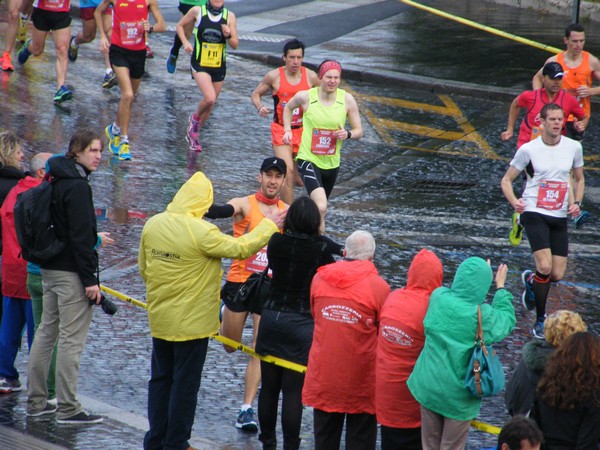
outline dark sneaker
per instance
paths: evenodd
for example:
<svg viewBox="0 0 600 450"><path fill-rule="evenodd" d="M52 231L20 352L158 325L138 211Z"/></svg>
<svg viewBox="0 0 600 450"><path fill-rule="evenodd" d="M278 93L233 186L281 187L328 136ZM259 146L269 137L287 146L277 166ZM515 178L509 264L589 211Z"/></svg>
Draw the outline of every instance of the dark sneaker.
<svg viewBox="0 0 600 450"><path fill-rule="evenodd" d="M545 339L544 332L544 322L542 321L536 321L533 327L532 332L533 336L538 339Z"/></svg>
<svg viewBox="0 0 600 450"><path fill-rule="evenodd" d="M6 394L14 392L18 392L22 390L22 386L18 379L12 379L0 378L0 394Z"/></svg>
<svg viewBox="0 0 600 450"><path fill-rule="evenodd" d="M74 62L77 60L78 56L78 49L74 44L75 38L76 40L76 36L74 33L71 38L68 49L68 57L69 61Z"/></svg>
<svg viewBox="0 0 600 450"><path fill-rule="evenodd" d="M522 294L522 303L525 308L529 311L533 311L535 308L535 295L533 289L533 281L534 273L530 270L526 270L522 273L521 278L525 288Z"/></svg>
<svg viewBox="0 0 600 450"><path fill-rule="evenodd" d="M31 41L30 37L23 45L21 49L19 51L17 57L18 62L22 65L24 65L27 61L31 54L28 49L28 45L29 45Z"/></svg>
<svg viewBox="0 0 600 450"><path fill-rule="evenodd" d="M168 73L174 73L176 69L176 67L178 56L173 54L174 53L170 53L166 63L166 66Z"/></svg>
<svg viewBox="0 0 600 450"><path fill-rule="evenodd" d="M511 220L512 224L511 230L509 234L509 240L512 246L518 246L522 239L522 234L523 228L519 220L520 214L515 212L512 216Z"/></svg>
<svg viewBox="0 0 600 450"><path fill-rule="evenodd" d="M44 409L38 412L32 413L28 412L25 414L29 417L39 417L45 415L53 414L57 411L57 407L56 404L48 403L47 403Z"/></svg>
<svg viewBox="0 0 600 450"><path fill-rule="evenodd" d="M235 427L244 431L251 432L258 432L258 427L257 423L254 418L254 412L252 408L248 408L248 409L244 411L240 411L238 418L236 422Z"/></svg>
<svg viewBox="0 0 600 450"><path fill-rule="evenodd" d="M102 87L106 89L110 89L111 88L117 84L116 75L113 70L110 72L105 74L102 85Z"/></svg>
<svg viewBox="0 0 600 450"><path fill-rule="evenodd" d="M73 96L73 93L63 85L57 90L52 100L56 103L61 103L68 100L71 100Z"/></svg>
<svg viewBox="0 0 600 450"><path fill-rule="evenodd" d="M573 219L576 229L583 227L583 225L589 221L590 217L590 215L588 211L581 211L581 212L578 216Z"/></svg>
<svg viewBox="0 0 600 450"><path fill-rule="evenodd" d="M81 411L81 412L73 416L66 418L57 418L57 423L64 424L92 424L99 423L103 421L103 417L102 416L90 414L85 411Z"/></svg>

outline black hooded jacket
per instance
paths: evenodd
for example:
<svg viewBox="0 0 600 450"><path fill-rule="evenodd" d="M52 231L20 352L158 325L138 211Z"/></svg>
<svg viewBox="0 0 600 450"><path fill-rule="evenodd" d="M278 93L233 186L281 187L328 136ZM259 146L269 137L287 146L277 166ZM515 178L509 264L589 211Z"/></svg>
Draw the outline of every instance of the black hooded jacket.
<svg viewBox="0 0 600 450"><path fill-rule="evenodd" d="M77 273L84 287L92 286L97 284L98 257L95 248L97 241L97 227L91 187L88 183L90 172L72 159L59 155L48 159L49 173L53 176L52 211L52 217L57 236L61 240L66 242L65 250L53 260L41 265L42 269L67 271Z"/></svg>

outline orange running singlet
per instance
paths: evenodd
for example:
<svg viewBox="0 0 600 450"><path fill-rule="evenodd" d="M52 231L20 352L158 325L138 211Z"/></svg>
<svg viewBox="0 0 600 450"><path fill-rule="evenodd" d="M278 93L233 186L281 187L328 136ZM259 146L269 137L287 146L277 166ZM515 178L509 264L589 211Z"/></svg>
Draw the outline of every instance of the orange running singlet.
<svg viewBox="0 0 600 450"><path fill-rule="evenodd" d="M566 63L563 52L557 55L557 62L563 67L564 73L562 88L575 97L579 101L580 105L588 117L590 117L591 107L591 97L579 98L576 91L578 87L583 85L591 87L592 85L592 70L589 61L590 53L583 50L581 63L576 67L569 67ZM568 121L573 121L573 115L569 115Z"/></svg>
<svg viewBox="0 0 600 450"><path fill-rule="evenodd" d="M229 282L235 282L240 283L245 281L254 272L260 273L266 268L267 264L266 246L257 253L244 260L240 260L234 259L232 263L226 279ZM250 204L250 209L247 215L240 221L233 224L233 233L234 237L239 237L253 230L262 220L265 216L260 209L255 194L248 196ZM285 202L279 200L277 204L278 211L286 208Z"/></svg>
<svg viewBox="0 0 600 450"><path fill-rule="evenodd" d="M278 123L283 126L283 110L288 101L299 91L310 89L305 67L301 67L301 80L296 86L289 83L285 75L284 67L279 67L280 85L277 91L272 95L274 102L274 114L273 121ZM302 127L302 120L303 112L301 108L297 108L293 113L291 125L293 129Z"/></svg>

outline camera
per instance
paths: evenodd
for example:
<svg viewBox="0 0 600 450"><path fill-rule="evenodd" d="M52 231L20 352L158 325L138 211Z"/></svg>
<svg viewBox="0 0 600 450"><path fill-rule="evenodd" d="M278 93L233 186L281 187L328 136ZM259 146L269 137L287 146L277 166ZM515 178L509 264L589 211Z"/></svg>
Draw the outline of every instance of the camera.
<svg viewBox="0 0 600 450"><path fill-rule="evenodd" d="M101 292L101 299L99 305L105 313L109 315L113 315L118 311L118 307L111 300L107 299L103 292L102 294ZM90 301L91 304L95 304L95 301L91 300Z"/></svg>

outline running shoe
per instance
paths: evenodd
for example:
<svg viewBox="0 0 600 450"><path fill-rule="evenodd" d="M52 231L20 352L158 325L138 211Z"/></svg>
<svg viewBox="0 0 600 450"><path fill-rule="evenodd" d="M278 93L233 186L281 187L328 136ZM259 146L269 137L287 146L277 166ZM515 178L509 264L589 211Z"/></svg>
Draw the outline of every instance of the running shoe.
<svg viewBox="0 0 600 450"><path fill-rule="evenodd" d="M522 294L522 303L525 308L529 311L533 311L535 308L535 295L533 289L533 281L534 273L530 270L526 270L522 273L521 278L525 288Z"/></svg>
<svg viewBox="0 0 600 450"><path fill-rule="evenodd" d="M0 394L6 394L14 392L18 392L22 390L22 386L18 379L14 379L0 378Z"/></svg>
<svg viewBox="0 0 600 450"><path fill-rule="evenodd" d="M534 325L532 331L533 336L536 338L541 339L545 339L544 330L544 322L539 320L534 323Z"/></svg>
<svg viewBox="0 0 600 450"><path fill-rule="evenodd" d="M151 59L154 58L153 52L148 44L146 44L146 57L147 59Z"/></svg>
<svg viewBox="0 0 600 450"><path fill-rule="evenodd" d="M168 73L174 73L176 69L176 67L178 56L173 54L174 53L170 53L166 63L166 66Z"/></svg>
<svg viewBox="0 0 600 450"><path fill-rule="evenodd" d="M22 65L24 65L27 61L31 54L29 50L28 51L28 47L31 41L31 38L28 38L19 51L17 56L18 62Z"/></svg>
<svg viewBox="0 0 600 450"><path fill-rule="evenodd" d="M9 52L4 52L2 55L2 62L1 67L3 71L13 71L14 69L14 65L13 67L11 56Z"/></svg>
<svg viewBox="0 0 600 450"><path fill-rule="evenodd" d="M103 88L109 89L111 88L117 84L116 75L113 70L110 72L105 74L102 85Z"/></svg>
<svg viewBox="0 0 600 450"><path fill-rule="evenodd" d="M27 30L28 18L24 18L20 16L19 15L18 27L16 39L19 42L25 42L26 38Z"/></svg>
<svg viewBox="0 0 600 450"><path fill-rule="evenodd" d="M76 38L76 34L73 34L70 40L69 46L68 49L68 57L69 61L74 62L77 60L78 56L78 48L74 46L74 42Z"/></svg>
<svg viewBox="0 0 600 450"><path fill-rule="evenodd" d="M109 124L105 129L105 134L109 140L109 149L114 155L118 155L119 153L120 141L120 135L117 135L113 134L112 129L112 124Z"/></svg>
<svg viewBox="0 0 600 450"><path fill-rule="evenodd" d="M248 409L244 411L240 411L238 418L236 422L235 427L244 431L251 432L258 432L258 427L257 423L254 418L254 412L252 408L248 408Z"/></svg>
<svg viewBox="0 0 600 450"><path fill-rule="evenodd" d="M589 221L590 217L590 215L588 211L581 211L581 212L577 217L573 218L573 221L577 230L584 226L583 225Z"/></svg>
<svg viewBox="0 0 600 450"><path fill-rule="evenodd" d="M199 126L200 126L199 122L193 119L193 113L189 118L189 124L186 135L186 140L190 145L190 149L198 153L202 151L202 146L199 141Z"/></svg>
<svg viewBox="0 0 600 450"><path fill-rule="evenodd" d="M122 161L127 161L131 160L130 148L129 143L126 141L120 144L118 151L118 159Z"/></svg>
<svg viewBox="0 0 600 450"><path fill-rule="evenodd" d="M68 100L71 100L73 96L73 93L63 85L56 91L54 95L53 100L55 103L61 103Z"/></svg>
<svg viewBox="0 0 600 450"><path fill-rule="evenodd" d="M512 216L511 223L512 221L512 226L511 230L509 234L509 239L510 243L514 246L518 246L522 239L523 226L520 223L520 214L515 212Z"/></svg>

